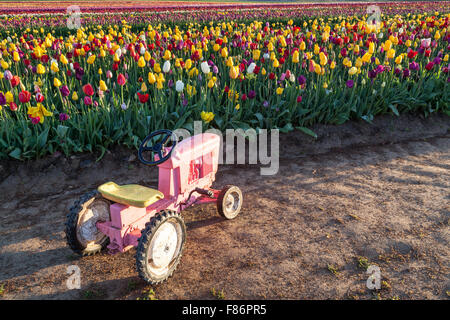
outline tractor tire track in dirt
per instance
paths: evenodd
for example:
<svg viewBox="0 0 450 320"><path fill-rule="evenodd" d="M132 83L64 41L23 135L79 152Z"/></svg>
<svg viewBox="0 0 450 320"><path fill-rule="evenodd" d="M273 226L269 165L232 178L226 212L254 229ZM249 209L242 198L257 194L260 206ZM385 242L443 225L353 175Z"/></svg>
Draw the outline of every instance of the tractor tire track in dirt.
<svg viewBox="0 0 450 320"><path fill-rule="evenodd" d="M258 165L220 166L214 187L219 188L227 184L239 185L245 195L242 213L234 220L226 221L217 214L215 204L190 208L182 213L187 223L187 242L180 265L169 280L153 288L157 299L215 299L210 290L223 291L226 299L447 299L450 290L449 273L450 152L449 117L437 115L427 119L404 115L398 118L379 116L373 124L350 122L340 126L317 125L312 129L319 135L316 141L298 132L281 135L280 170L276 176L261 176ZM0 162L0 285L4 285L3 299L137 299L150 287L140 280L135 269L135 249L113 256L103 252L95 256L80 258L73 254L65 242L64 225L67 211L82 194L109 180L119 183L140 183L155 188L157 184L157 170L137 163L134 150L118 148L98 162L89 154L70 157L55 156L27 163ZM365 269L369 264L376 264L381 268L382 289L375 292L366 287L367 275ZM68 265L78 265L81 270L81 290L68 290L66 286Z"/></svg>

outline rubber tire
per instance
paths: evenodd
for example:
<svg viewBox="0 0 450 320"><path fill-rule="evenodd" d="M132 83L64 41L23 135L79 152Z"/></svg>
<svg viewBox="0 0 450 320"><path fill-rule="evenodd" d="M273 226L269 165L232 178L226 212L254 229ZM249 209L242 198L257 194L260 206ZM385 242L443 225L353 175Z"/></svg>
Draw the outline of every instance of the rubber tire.
<svg viewBox="0 0 450 320"><path fill-rule="evenodd" d="M240 211L242 207L243 197L242 192L239 187L232 185L226 185L220 192L217 201L217 209L219 214L223 217L230 220L236 218ZM224 201L229 194L229 193L233 192L237 192L239 195L240 202L235 214L231 216L224 210L225 204L224 206Z"/></svg>
<svg viewBox="0 0 450 320"><path fill-rule="evenodd" d="M104 199L98 191L94 189L94 191L89 192L80 197L80 199L74 203L69 212L65 225L65 230L67 243L72 250L77 254L84 256L89 255L93 255L99 252L105 248L109 243L109 237L106 237L104 241L101 244L101 248L97 248L93 250L89 250L82 245L77 238L77 227L79 215L85 209L87 204L92 202L96 199L101 198L106 201L109 202L108 200Z"/></svg>
<svg viewBox="0 0 450 320"><path fill-rule="evenodd" d="M176 269L179 263L180 262L186 239L186 227L183 219L179 213L169 210L161 210L158 214L151 218L150 222L146 223L145 227L141 234L137 248L136 255L136 266L139 276L149 284L154 285L158 284L168 279ZM159 278L154 278L149 274L146 266L148 247L151 242L152 236L162 224L172 218L176 218L181 223L182 231L182 240L179 254L173 263L172 266L166 274Z"/></svg>

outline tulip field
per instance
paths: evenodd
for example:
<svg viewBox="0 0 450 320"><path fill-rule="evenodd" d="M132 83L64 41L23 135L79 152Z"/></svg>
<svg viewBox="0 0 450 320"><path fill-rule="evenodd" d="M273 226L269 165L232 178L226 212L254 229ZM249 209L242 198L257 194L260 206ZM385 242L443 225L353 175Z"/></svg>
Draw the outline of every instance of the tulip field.
<svg viewBox="0 0 450 320"><path fill-rule="evenodd" d="M102 154L112 146L119 144L135 148L149 132L159 129L193 128L193 121L203 121L204 129L251 128L277 128L284 132L299 130L314 137L311 126L317 123L340 124L352 119L371 122L375 115L409 113L427 116L433 113L450 114L450 77L449 73L450 25L450 1L434 2L407 2L377 3L379 15L367 11L368 3L316 4L220 4L207 6L191 3L188 7L176 6L152 8L151 2L143 2L137 8L113 6L110 11L103 1L95 7L84 8L81 2L80 28L68 28L67 21L72 18L62 7L47 5L36 8L0 6L0 158L26 160L60 152L66 155L87 151Z"/></svg>

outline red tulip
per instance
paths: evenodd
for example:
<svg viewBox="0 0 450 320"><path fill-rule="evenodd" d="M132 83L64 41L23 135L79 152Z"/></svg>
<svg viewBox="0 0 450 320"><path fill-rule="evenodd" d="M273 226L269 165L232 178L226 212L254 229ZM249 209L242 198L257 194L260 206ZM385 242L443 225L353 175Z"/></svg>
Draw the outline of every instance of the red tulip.
<svg viewBox="0 0 450 320"><path fill-rule="evenodd" d="M83 91L84 92L86 96L92 96L94 94L94 90L92 86L89 84L86 85L82 87Z"/></svg>
<svg viewBox="0 0 450 320"><path fill-rule="evenodd" d="M36 92L35 98L37 102L41 103L43 102L45 97L39 92L37 94Z"/></svg>
<svg viewBox="0 0 450 320"><path fill-rule="evenodd" d="M17 105L13 102L11 102L10 105L10 110L12 111L16 111L18 109Z"/></svg>
<svg viewBox="0 0 450 320"><path fill-rule="evenodd" d="M12 87L17 87L15 86L19 85L20 81L20 78L17 76L12 76L14 77L10 80Z"/></svg>
<svg viewBox="0 0 450 320"><path fill-rule="evenodd" d="M139 100L141 103L145 103L147 102L149 98L149 94L142 94L138 92L137 94L139 98Z"/></svg>
<svg viewBox="0 0 450 320"><path fill-rule="evenodd" d="M117 80L118 84L122 86L125 85L126 81L126 79L124 75L123 74L119 74L117 78Z"/></svg>
<svg viewBox="0 0 450 320"><path fill-rule="evenodd" d="M31 97L31 93L27 91L24 90L19 93L19 101L22 103L26 103L30 101Z"/></svg>
<svg viewBox="0 0 450 320"><path fill-rule="evenodd" d="M418 53L418 51L410 50L408 53L408 58L411 59L415 57Z"/></svg>

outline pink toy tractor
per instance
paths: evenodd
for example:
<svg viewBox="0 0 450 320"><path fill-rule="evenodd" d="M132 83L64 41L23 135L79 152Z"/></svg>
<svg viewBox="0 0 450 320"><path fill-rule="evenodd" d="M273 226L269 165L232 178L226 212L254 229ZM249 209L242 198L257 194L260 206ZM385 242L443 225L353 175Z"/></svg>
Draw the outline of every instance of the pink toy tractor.
<svg viewBox="0 0 450 320"><path fill-rule="evenodd" d="M75 203L67 217L66 228L66 236L68 244L73 251L81 255L92 255L107 247L111 254L126 251L133 247L137 247L136 256L136 264L139 276L152 285L166 280L174 272L180 260L186 237L186 227L180 212L191 205L215 202L220 215L228 219L236 218L241 209L243 198L241 190L237 187L229 185L220 190L211 189L218 167L218 156L220 144L220 137L214 134L206 133L196 135L179 142L170 130L158 130L146 137L140 145L138 155L140 161L148 165L159 165L159 181L158 190L139 185L118 185L113 182L107 182L94 191L87 193ZM150 161L143 157L145 153L151 153Z"/></svg>

